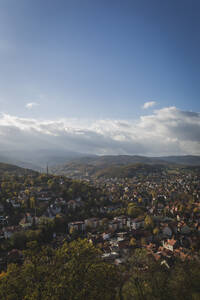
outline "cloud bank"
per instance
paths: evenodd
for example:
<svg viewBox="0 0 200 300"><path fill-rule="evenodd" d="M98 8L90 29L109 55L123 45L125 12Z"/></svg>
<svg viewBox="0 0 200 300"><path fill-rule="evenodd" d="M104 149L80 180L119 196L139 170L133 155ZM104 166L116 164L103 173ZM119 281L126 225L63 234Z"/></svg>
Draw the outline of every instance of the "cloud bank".
<svg viewBox="0 0 200 300"><path fill-rule="evenodd" d="M41 120L22 118L5 114L2 114L0 118L0 142L2 150L28 150L50 149L67 150L85 153L98 154L136 154L153 156L166 155L180 155L187 154L200 155L200 114L186 111L182 111L174 107L167 107L159 110L155 110L152 114L146 116L142 116L137 120L110 120L112 119L95 120L61 119L56 121L50 120Z"/></svg>

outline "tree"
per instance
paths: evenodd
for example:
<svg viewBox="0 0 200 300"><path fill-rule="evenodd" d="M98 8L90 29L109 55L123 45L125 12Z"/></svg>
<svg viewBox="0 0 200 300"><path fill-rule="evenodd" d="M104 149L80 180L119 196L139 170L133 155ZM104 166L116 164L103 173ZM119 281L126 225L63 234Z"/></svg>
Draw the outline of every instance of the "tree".
<svg viewBox="0 0 200 300"><path fill-rule="evenodd" d="M133 236L130 240L129 244L131 247L135 247L136 245L136 240Z"/></svg>
<svg viewBox="0 0 200 300"><path fill-rule="evenodd" d="M31 208L35 208L36 206L36 200L34 196L30 197L30 206Z"/></svg>
<svg viewBox="0 0 200 300"><path fill-rule="evenodd" d="M65 244L62 248L57 251L56 256L56 260L60 266L59 271L60 273L59 280L61 287L59 291L59 299L83 299L87 300L91 299L114 299L115 291L117 280L115 273L115 267L111 265L104 263L100 258L100 252L92 245L85 240L80 240L74 241L69 244ZM66 298L66 290L69 298ZM65 266L63 271L63 265Z"/></svg>
<svg viewBox="0 0 200 300"><path fill-rule="evenodd" d="M172 299L183 299L187 300L194 299L192 300L200 299L200 288L199 284L200 280L200 266L199 262L195 261L187 261L183 263L177 263L175 267L172 271L169 281L169 288L171 292L172 296Z"/></svg>
<svg viewBox="0 0 200 300"><path fill-rule="evenodd" d="M159 228L157 227L156 226L153 230L153 234L156 235L160 234L159 233Z"/></svg>
<svg viewBox="0 0 200 300"><path fill-rule="evenodd" d="M152 229L154 225L154 224L153 220L151 216L147 215L145 218L144 223L145 221L145 228L148 229Z"/></svg>
<svg viewBox="0 0 200 300"><path fill-rule="evenodd" d="M13 234L10 239L10 245L13 247L11 248L24 249L27 241L27 237L25 232L17 232Z"/></svg>
<svg viewBox="0 0 200 300"><path fill-rule="evenodd" d="M129 203L127 210L127 214L132 217L134 218L139 216L142 215L143 215L143 210L136 206L135 205L134 203Z"/></svg>
<svg viewBox="0 0 200 300"><path fill-rule="evenodd" d="M0 299L5 300L9 299L14 300L45 300L49 299L56 300L60 299L65 300L96 300L111 300L115 298L116 289L118 282L118 278L115 266L106 263L101 260L101 252L85 240L79 240L69 243L65 243L59 250L54 250L48 247L43 247L39 253L37 244L32 242L26 245L30 248L25 251L25 260L22 266L14 264L9 265L6 274L0 276Z"/></svg>
<svg viewBox="0 0 200 300"><path fill-rule="evenodd" d="M169 276L170 275L164 271L161 266L154 261L153 257L148 255L148 252L144 249L136 249L128 261L125 274L127 274L122 291L122 295L121 299L126 300L163 300L172 299L168 295L168 288L166 283Z"/></svg>

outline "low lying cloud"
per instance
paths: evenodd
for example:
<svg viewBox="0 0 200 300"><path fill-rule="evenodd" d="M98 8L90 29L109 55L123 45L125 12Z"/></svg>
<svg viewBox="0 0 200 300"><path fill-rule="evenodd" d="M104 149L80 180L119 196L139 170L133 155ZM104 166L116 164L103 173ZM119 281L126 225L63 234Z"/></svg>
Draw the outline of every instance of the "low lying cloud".
<svg viewBox="0 0 200 300"><path fill-rule="evenodd" d="M142 107L143 109L147 109L156 105L156 102L155 101L151 101L149 102L145 102L143 106Z"/></svg>
<svg viewBox="0 0 200 300"><path fill-rule="evenodd" d="M34 102L29 102L31 103L28 103L24 106L28 109L31 109L39 105L38 103Z"/></svg>
<svg viewBox="0 0 200 300"><path fill-rule="evenodd" d="M192 112L182 111L174 107L166 107L146 116L142 116L137 120L110 120L112 119L95 120L61 119L56 121L46 120L41 121L35 119L21 118L14 116L3 114L0 118L0 141L2 149L30 150L47 149L67 150L85 153L98 154L135 154L156 156L157 155L168 155L191 154L200 155L200 114Z"/></svg>

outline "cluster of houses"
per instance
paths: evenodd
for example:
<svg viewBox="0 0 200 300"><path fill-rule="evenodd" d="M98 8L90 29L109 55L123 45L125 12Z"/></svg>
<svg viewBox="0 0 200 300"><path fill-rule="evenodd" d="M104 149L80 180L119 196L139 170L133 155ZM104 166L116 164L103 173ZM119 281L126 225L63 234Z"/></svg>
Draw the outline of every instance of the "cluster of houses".
<svg viewBox="0 0 200 300"><path fill-rule="evenodd" d="M161 174L161 176L133 178L109 178L91 179L91 183L104 192L105 198L98 202L96 207L91 207L90 214L86 219L77 218L77 212L84 209L85 203L81 196L71 200L67 200L57 193L47 188L40 189L36 186L28 193L24 190L20 191L16 197L11 199L7 199L7 203L14 209L18 209L32 196L44 207L44 214L40 217L37 216L37 209L33 214L26 212L22 217L17 226L11 226L4 212L4 206L0 203L0 239L9 239L16 232L22 230L26 230L39 223L42 217L53 219L58 215L67 216L69 211L74 220L68 223L65 234L70 237L75 232L80 235L88 238L90 242L100 247L103 252L102 259L113 261L117 264L123 263L127 258L132 248L137 247L144 247L154 256L156 260L160 259L162 263L169 267L174 258L191 259L191 250L194 254L200 247L200 194L199 177L188 174L178 174L173 175ZM128 214L127 209L130 204L141 209L142 214L135 218ZM145 223L146 215L150 217L152 221L153 227L149 229Z"/></svg>
<svg viewBox="0 0 200 300"><path fill-rule="evenodd" d="M160 228L158 234L154 234L149 230L145 228L145 217L131 218L123 215L118 217L114 217L112 220L105 218L100 219L98 218L90 218L83 221L70 222L68 225L68 232L71 233L74 231L84 234L85 236L89 236L93 243L100 245L103 252L103 258L107 260L112 260L118 263L123 262L128 256L128 254L133 247L130 240L134 239L134 247L144 247L154 256L156 260L161 259L162 262L164 258L168 263L173 260L174 257L179 257L182 259L187 259L191 258L191 248L193 244L200 235L200 231L195 235L191 235L191 229L183 222L179 221L175 221L171 218L158 216L152 216L156 228Z"/></svg>
<svg viewBox="0 0 200 300"><path fill-rule="evenodd" d="M94 183L100 187L106 189L110 195L110 198L115 204L119 198L123 207L133 202L138 207L145 207L146 211L144 215L137 218L132 218L127 215L117 216L110 218L92 218L81 221L71 222L68 225L69 232L77 231L86 234L93 233L104 251L103 258L117 260L123 258L119 252L116 257L116 249L122 247L124 252L128 252L131 247L131 238L135 240L134 247L145 247L157 260L159 259L168 267L175 257L183 259L189 259L195 256L200 247L200 192L199 177L188 174L177 174L170 176L164 173L162 177L146 178L142 181L137 178L121 178L107 178L95 179ZM146 229L145 224L145 214L151 217L153 222L155 231ZM126 234L123 238L123 245L119 246L122 241L118 242L117 234L122 234L124 231ZM115 251L110 247L106 249L104 246L113 243L113 238L115 238ZM103 207L99 211L106 212ZM109 212L116 212L111 208Z"/></svg>

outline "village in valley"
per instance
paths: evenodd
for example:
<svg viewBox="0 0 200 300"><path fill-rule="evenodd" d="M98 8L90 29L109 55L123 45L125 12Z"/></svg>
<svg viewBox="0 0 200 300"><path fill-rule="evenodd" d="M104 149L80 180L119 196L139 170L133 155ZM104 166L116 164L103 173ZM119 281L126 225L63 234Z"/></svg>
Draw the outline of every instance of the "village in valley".
<svg viewBox="0 0 200 300"><path fill-rule="evenodd" d="M1 173L0 196L0 265L1 271L5 269L8 263L23 261L23 250L35 245L40 247L44 244L50 245L54 248L60 247L63 243L83 238L100 250L102 259L116 265L125 265L135 248L144 249L161 265L169 270L176 259L183 261L199 259L200 239L200 187L199 183L200 175L199 168L178 169L153 172L146 174L141 173L129 178L111 177L102 177L98 178L86 176L80 179L71 179L64 176L52 175L48 173L40 173L29 171L21 174Z"/></svg>

